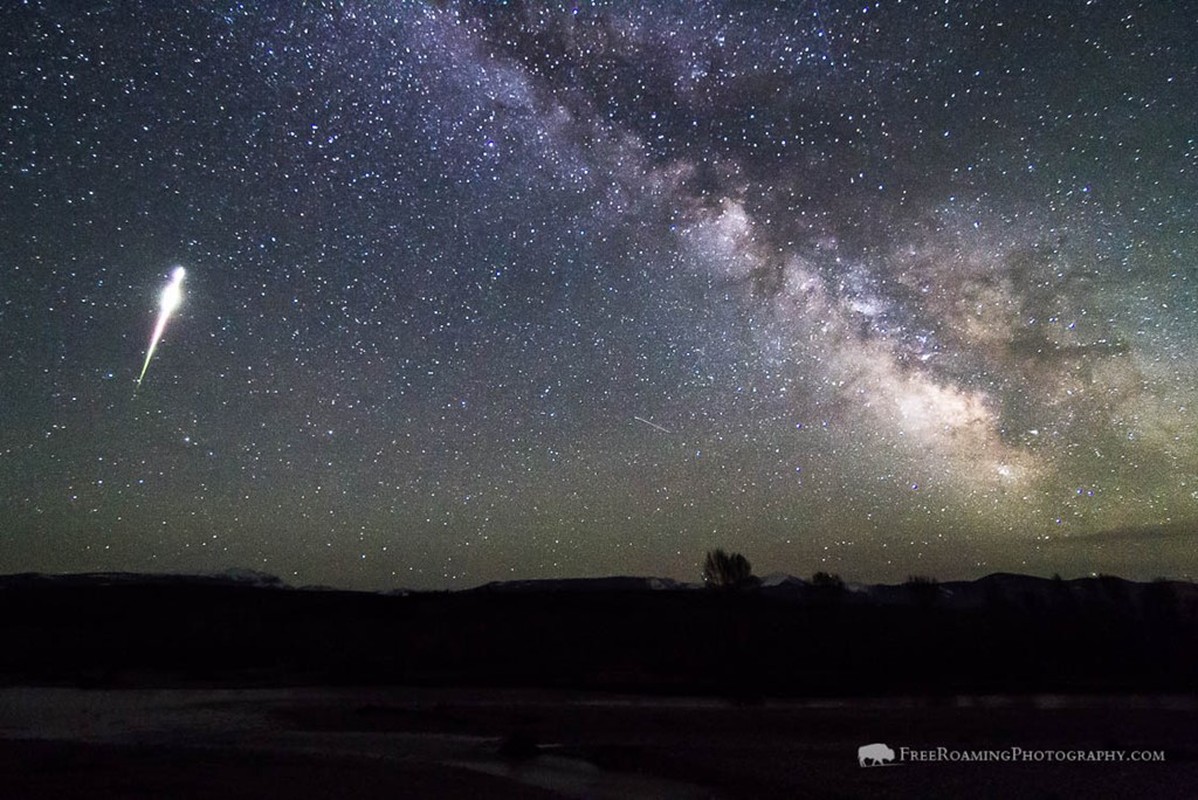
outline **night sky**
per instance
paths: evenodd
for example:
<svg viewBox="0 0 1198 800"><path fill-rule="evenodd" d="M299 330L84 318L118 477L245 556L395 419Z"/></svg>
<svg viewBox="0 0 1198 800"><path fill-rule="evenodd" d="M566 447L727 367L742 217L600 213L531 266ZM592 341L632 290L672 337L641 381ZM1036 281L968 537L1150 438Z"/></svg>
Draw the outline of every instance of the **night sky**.
<svg viewBox="0 0 1198 800"><path fill-rule="evenodd" d="M745 553L758 574L828 570L857 581L977 577L994 571L1192 577L1198 570L1198 20L1189 2L1001 0L511 4L146 2L6 2L0 26L0 571L264 571L300 586L451 588L510 578L635 574L697 580L705 550L717 546ZM162 293L177 265L186 268L181 300L138 388Z"/></svg>

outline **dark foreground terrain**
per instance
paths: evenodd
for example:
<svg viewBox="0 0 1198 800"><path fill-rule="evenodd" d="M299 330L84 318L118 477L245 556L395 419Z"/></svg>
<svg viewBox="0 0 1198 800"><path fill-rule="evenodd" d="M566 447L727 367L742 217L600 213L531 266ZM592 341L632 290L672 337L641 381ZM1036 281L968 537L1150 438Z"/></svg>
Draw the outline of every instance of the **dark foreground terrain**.
<svg viewBox="0 0 1198 800"><path fill-rule="evenodd" d="M709 592L636 579L489 586L469 592L390 595L294 590L264 581L126 576L29 577L0 577L0 798L476 797L695 798L828 797L1193 797L1198 781L1198 598L1191 583L1133 583L1110 577L1063 582L1001 574L970 583L845 588L786 579L738 592ZM873 743L911 750L1123 751L1121 761L926 762L899 757L884 766L859 767L858 747Z"/></svg>
<svg viewBox="0 0 1198 800"><path fill-rule="evenodd" d="M1110 577L1066 581L998 574L972 582L861 587L817 586L790 577L741 591L710 591L633 578L499 584L469 591L396 595L293 589L266 580L120 575L63 576L0 576L0 642L13 644L0 650L0 682L112 688L152 685L471 685L721 696L737 698L1058 692L1195 692L1198 687L1198 588L1185 582L1136 583Z"/></svg>
<svg viewBox="0 0 1198 800"><path fill-rule="evenodd" d="M772 701L748 707L704 699L669 699L520 690L367 689L205 690L98 690L14 688L0 691L0 781L5 798L295 798L678 798L913 797L926 798L1191 798L1198 783L1198 744L1194 739L1195 705L1185 698L1010 697L802 702ZM873 741L914 748L1126 749L1164 751L1163 763L909 763L863 768L856 761L857 747Z"/></svg>

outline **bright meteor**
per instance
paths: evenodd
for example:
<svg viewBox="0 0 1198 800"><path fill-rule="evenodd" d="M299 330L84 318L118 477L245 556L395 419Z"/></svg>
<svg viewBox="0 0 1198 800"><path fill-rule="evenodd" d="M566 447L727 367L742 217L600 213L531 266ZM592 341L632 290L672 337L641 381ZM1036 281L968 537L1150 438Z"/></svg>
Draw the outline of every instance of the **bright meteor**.
<svg viewBox="0 0 1198 800"><path fill-rule="evenodd" d="M178 308L182 301L182 283L185 276L185 270L181 265L172 270L170 281L163 291L160 298L160 310L156 326L153 332L142 370L137 381L137 387L139 390L157 345L163 334L170 315Z"/></svg>
<svg viewBox="0 0 1198 800"><path fill-rule="evenodd" d="M641 422L653 428L668 434L673 432L668 429L647 419L637 416L633 416L634 420Z"/></svg>

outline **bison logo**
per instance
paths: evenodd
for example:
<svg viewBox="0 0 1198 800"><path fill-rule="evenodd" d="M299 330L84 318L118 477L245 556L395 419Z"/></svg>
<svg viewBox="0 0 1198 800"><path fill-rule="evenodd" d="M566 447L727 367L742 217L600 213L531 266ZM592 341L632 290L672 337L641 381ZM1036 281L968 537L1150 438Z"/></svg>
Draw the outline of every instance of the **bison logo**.
<svg viewBox="0 0 1198 800"><path fill-rule="evenodd" d="M862 746L858 748L858 760L861 767L882 765L893 761L895 757L895 752L884 743L874 743Z"/></svg>

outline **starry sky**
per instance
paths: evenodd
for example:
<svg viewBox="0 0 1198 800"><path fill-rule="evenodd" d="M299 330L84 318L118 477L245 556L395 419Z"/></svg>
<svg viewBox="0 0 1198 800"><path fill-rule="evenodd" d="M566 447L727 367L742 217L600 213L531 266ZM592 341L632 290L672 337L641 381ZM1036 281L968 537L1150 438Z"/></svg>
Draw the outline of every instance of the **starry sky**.
<svg viewBox="0 0 1198 800"><path fill-rule="evenodd" d="M634 574L696 580L705 550L716 546L745 553L758 574L826 570L857 581L976 577L995 571L1188 577L1198 571L1198 23L1191 4L1161 0L818 0L670 3L179 2L27 2L0 10L0 571L268 571L297 586L453 588L499 579ZM187 269L182 301L137 388L162 292L176 266Z"/></svg>

